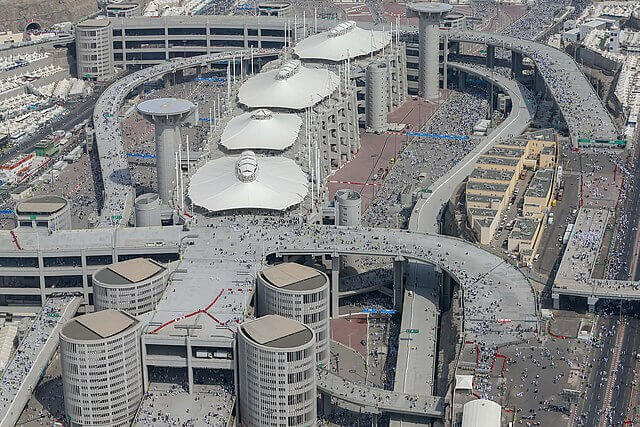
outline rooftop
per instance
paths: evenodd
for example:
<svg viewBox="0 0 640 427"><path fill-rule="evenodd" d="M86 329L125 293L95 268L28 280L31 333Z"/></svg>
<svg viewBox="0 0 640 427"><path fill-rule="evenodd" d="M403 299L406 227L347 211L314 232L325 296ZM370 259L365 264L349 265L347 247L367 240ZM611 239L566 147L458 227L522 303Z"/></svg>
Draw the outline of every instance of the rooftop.
<svg viewBox="0 0 640 427"><path fill-rule="evenodd" d="M513 229L509 235L509 239L514 239L523 240L527 241L532 240L536 233L538 227L541 221L539 218L527 217L518 217L515 222Z"/></svg>
<svg viewBox="0 0 640 427"><path fill-rule="evenodd" d="M77 26L81 28L84 27L89 27L100 28L107 27L111 22L111 20L106 18L96 18L94 19L89 19L82 22L77 25Z"/></svg>
<svg viewBox="0 0 640 427"><path fill-rule="evenodd" d="M326 285L328 280L324 275L314 268L295 263L283 263L272 267L266 268L260 272L267 282L278 288L282 288L294 291L306 291L320 288Z"/></svg>
<svg viewBox="0 0 640 427"><path fill-rule="evenodd" d="M313 106L333 93L339 87L339 77L330 70L304 67L299 60L291 60L282 64L279 69L262 72L248 79L240 88L238 92L239 102L251 108L280 108L296 110L300 110Z"/></svg>
<svg viewBox="0 0 640 427"><path fill-rule="evenodd" d="M151 259L141 258L132 259L108 265L94 273L94 278L100 282L106 284L119 285L123 285L140 282L157 275L166 270L166 268Z"/></svg>
<svg viewBox="0 0 640 427"><path fill-rule="evenodd" d="M306 344L313 340L313 333L310 328L300 322L277 315L268 315L246 322L240 326L245 335L250 339L260 345L276 348L295 348Z"/></svg>
<svg viewBox="0 0 640 427"><path fill-rule="evenodd" d="M308 37L298 42L294 49L295 54L300 58L305 59L319 59L331 61L341 61L367 55L380 50L391 42L391 34L387 31L366 30L358 27L354 21L346 21L336 26L329 30Z"/></svg>
<svg viewBox="0 0 640 427"><path fill-rule="evenodd" d="M479 165L485 164L492 165L502 165L511 167L515 168L519 163L521 159L511 158L503 158L487 156L483 155L484 156L480 156L476 164Z"/></svg>
<svg viewBox="0 0 640 427"><path fill-rule="evenodd" d="M552 184L553 178L554 169L539 169L535 174L533 178L529 184L525 193L525 198L530 197L537 197L535 198L545 197L549 192Z"/></svg>
<svg viewBox="0 0 640 427"><path fill-rule="evenodd" d="M308 193L308 181L307 176L293 160L283 157L257 157L252 151L245 151L239 156L227 156L209 161L194 174L189 185L189 196L193 203L210 211L222 211L234 209L251 209L284 210L301 202Z"/></svg>
<svg viewBox="0 0 640 427"><path fill-rule="evenodd" d="M241 114L231 119L227 124L221 136L220 144L230 150L264 149L269 150L283 150L292 145L297 139L303 121L297 114L275 113L263 108Z"/></svg>
<svg viewBox="0 0 640 427"><path fill-rule="evenodd" d="M188 113L194 109L195 105L191 102L187 100L174 98L158 98L140 102L137 107L138 111L142 114L151 116L158 115L179 115Z"/></svg>
<svg viewBox="0 0 640 427"><path fill-rule="evenodd" d="M515 173L515 170L501 170L483 169L477 168L473 170L470 176L470 179L479 180L495 180L509 182L513 177Z"/></svg>
<svg viewBox="0 0 640 427"><path fill-rule="evenodd" d="M75 340L87 341L100 340L111 337L126 331L135 326L140 322L135 318L122 311L108 309L79 316L73 319L66 324L60 333L68 338Z"/></svg>
<svg viewBox="0 0 640 427"><path fill-rule="evenodd" d="M62 197L53 195L45 195L43 196L35 196L17 204L16 211L19 214L52 214L59 211L67 205L67 200Z"/></svg>
<svg viewBox="0 0 640 427"><path fill-rule="evenodd" d="M506 193L508 186L507 184L499 184L479 182L467 182L466 186L467 190L484 191L489 191L499 193Z"/></svg>
<svg viewBox="0 0 640 427"><path fill-rule="evenodd" d="M454 7L449 4L437 2L419 2L417 3L408 3L407 8L415 12L420 13L446 13L450 12Z"/></svg>
<svg viewBox="0 0 640 427"><path fill-rule="evenodd" d="M524 154L524 148L508 148L494 147L483 154L486 156L498 157L513 158L521 158Z"/></svg>

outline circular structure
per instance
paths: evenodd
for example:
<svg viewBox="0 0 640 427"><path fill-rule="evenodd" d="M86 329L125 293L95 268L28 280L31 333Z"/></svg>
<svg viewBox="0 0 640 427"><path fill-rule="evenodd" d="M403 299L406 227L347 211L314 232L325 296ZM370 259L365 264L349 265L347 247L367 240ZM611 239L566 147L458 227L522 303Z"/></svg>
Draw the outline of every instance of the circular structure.
<svg viewBox="0 0 640 427"><path fill-rule="evenodd" d="M137 109L144 118L155 125L156 165L158 194L165 205L170 205L174 194L178 197L176 186L176 155L182 142L180 127L182 122L195 111L196 105L187 100L174 98L159 98L141 102L137 105Z"/></svg>
<svg viewBox="0 0 640 427"><path fill-rule="evenodd" d="M362 202L360 193L356 191L348 189L342 189L335 192L336 217L335 225L344 226L357 226L361 225L361 202Z"/></svg>
<svg viewBox="0 0 640 427"><path fill-rule="evenodd" d="M261 209L281 211L302 202L308 191L308 181L307 176L293 160L283 157L257 157L252 151L245 151L239 156L229 156L211 160L198 170L191 178L188 193L193 203L210 211L223 211L237 209Z"/></svg>
<svg viewBox="0 0 640 427"><path fill-rule="evenodd" d="M41 25L37 22L31 22L27 24L25 28L25 32L37 32L42 31L42 29Z"/></svg>
<svg viewBox="0 0 640 427"><path fill-rule="evenodd" d="M154 116L163 116L167 115L170 116L188 114L195 109L195 104L187 100L175 98L158 98L141 102L137 106L138 111L143 115Z"/></svg>
<svg viewBox="0 0 640 427"><path fill-rule="evenodd" d="M276 315L268 315L241 324L238 328L237 336L238 358L238 383L241 426L258 427L269 425L302 426L315 425L317 416L316 405L316 344L313 330L300 322Z"/></svg>
<svg viewBox="0 0 640 427"><path fill-rule="evenodd" d="M325 69L309 68L303 66L299 60L290 60L281 65L279 69L263 72L248 79L240 88L238 92L239 102L251 108L281 108L295 110L301 110L314 105L328 97L338 88L340 81L339 77L331 71Z"/></svg>
<svg viewBox="0 0 640 427"><path fill-rule="evenodd" d="M124 312L113 310L106 310L79 316L69 321L60 331L60 350L65 409L71 425L94 426L128 426L135 414L143 392L139 334L141 323L134 317Z"/></svg>
<svg viewBox="0 0 640 427"><path fill-rule="evenodd" d="M452 12L447 14L444 18L442 23L442 27L447 28L454 30L464 30L466 27L466 17L463 13L457 12Z"/></svg>
<svg viewBox="0 0 640 427"><path fill-rule="evenodd" d="M257 277L257 304L259 316L271 314L275 314L301 322L313 329L316 335L316 360L319 365L325 365L329 358L329 280L326 274L313 268L295 263L283 263L261 270Z"/></svg>
<svg viewBox="0 0 640 427"><path fill-rule="evenodd" d="M133 259L112 264L97 270L92 276L94 305L96 311L111 309L123 310L130 314L137 316L154 309L161 298L167 283L169 271L166 267L150 259L142 258Z"/></svg>
<svg viewBox="0 0 640 427"><path fill-rule="evenodd" d="M294 49L294 53L300 58L305 59L318 59L332 61L343 61L349 58L351 59L370 54L378 51L391 43L391 33L386 31L366 30L358 27L354 21L346 21L338 25L327 31L307 37L297 43Z"/></svg>
<svg viewBox="0 0 640 427"><path fill-rule="evenodd" d="M135 223L136 227L161 226L161 203L158 194L154 193L146 193L137 197L134 202L135 212Z"/></svg>
<svg viewBox="0 0 640 427"><path fill-rule="evenodd" d="M439 27L442 16L452 10L452 6L448 4L432 2L407 3L407 15L410 17L419 17L419 95L430 100L439 96Z"/></svg>
<svg viewBox="0 0 640 427"><path fill-rule="evenodd" d="M291 15L291 3L287 2L267 1L259 3L257 7L259 15L266 16L271 16L286 17Z"/></svg>
<svg viewBox="0 0 640 427"><path fill-rule="evenodd" d="M19 227L45 228L51 231L60 230L71 229L71 207L69 203L65 198L54 195L45 195L43 196L35 196L18 203L15 210Z"/></svg>
<svg viewBox="0 0 640 427"><path fill-rule="evenodd" d="M303 121L297 114L276 113L266 109L261 109L244 113L231 119L224 128L219 144L230 150L241 150L253 149L276 150L281 151L291 146L297 139Z"/></svg>
<svg viewBox="0 0 640 427"><path fill-rule="evenodd" d="M426 14L443 14L452 11L453 6L449 4L437 2L418 2L416 3L408 3L407 6L409 9L417 13Z"/></svg>
<svg viewBox="0 0 640 427"><path fill-rule="evenodd" d="M388 127L387 115L388 111L387 103L388 89L388 71L386 62L376 62L367 66L366 73L365 120L365 128L376 133L387 131Z"/></svg>
<svg viewBox="0 0 640 427"><path fill-rule="evenodd" d="M140 15L140 5L136 3L122 2L115 2L106 5L105 10L108 17L126 17L126 18L135 16Z"/></svg>
<svg viewBox="0 0 640 427"><path fill-rule="evenodd" d="M112 52L113 38L112 26L109 19L89 19L78 24L75 29L76 43L77 73L79 78L83 78L91 80L100 81L110 80L114 75L114 60Z"/></svg>

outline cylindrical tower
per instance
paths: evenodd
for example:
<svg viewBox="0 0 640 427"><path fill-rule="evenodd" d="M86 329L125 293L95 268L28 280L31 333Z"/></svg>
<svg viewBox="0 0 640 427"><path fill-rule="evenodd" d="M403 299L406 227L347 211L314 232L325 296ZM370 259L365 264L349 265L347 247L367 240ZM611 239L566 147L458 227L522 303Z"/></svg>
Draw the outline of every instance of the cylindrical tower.
<svg viewBox="0 0 640 427"><path fill-rule="evenodd" d="M260 427L269 425L286 426L315 426L317 417L316 404L316 381L315 336L311 328L297 321L276 315L268 315L241 324L236 335L238 352L237 364L238 374L238 396L241 426Z"/></svg>
<svg viewBox="0 0 640 427"><path fill-rule="evenodd" d="M111 309L123 310L130 314L137 316L154 309L161 298L167 283L169 271L166 267L150 259L141 258L132 259L108 265L96 271L92 276L94 306L96 311Z"/></svg>
<svg viewBox="0 0 640 427"><path fill-rule="evenodd" d="M366 85L365 108L365 125L367 130L374 132L385 132L388 128L387 118L388 76L387 64L383 62L375 62L368 65L366 72Z"/></svg>
<svg viewBox="0 0 640 427"><path fill-rule="evenodd" d="M169 205L176 190L176 157L181 141L180 125L195 109L195 105L187 100L172 98L161 98L144 101L137 105L137 109L143 117L155 125L156 162L157 182L158 193L163 203Z"/></svg>
<svg viewBox="0 0 640 427"><path fill-rule="evenodd" d="M136 227L144 227L157 226L161 225L161 206L160 199L157 193L146 193L137 197L134 202L135 210L135 223Z"/></svg>
<svg viewBox="0 0 640 427"><path fill-rule="evenodd" d="M439 93L439 23L443 15L453 10L451 4L432 2L420 2L407 4L407 13L409 17L419 17L419 95L425 98L430 99L437 98Z"/></svg>
<svg viewBox="0 0 640 427"><path fill-rule="evenodd" d="M113 310L105 310L76 317L67 323L60 332L60 348L65 410L71 426L128 426L135 414L143 393L139 333L141 323L134 317L124 312Z"/></svg>
<svg viewBox="0 0 640 427"><path fill-rule="evenodd" d="M79 78L83 78L98 81L106 81L111 79L114 75L113 36L112 27L110 19L89 19L78 24L75 29L76 41L77 74Z"/></svg>
<svg viewBox="0 0 640 427"><path fill-rule="evenodd" d="M260 271L257 277L257 307L259 316L275 314L299 321L313 329L316 336L316 360L319 365L324 366L329 362L329 280L326 274L313 268L295 263L283 263Z"/></svg>
<svg viewBox="0 0 640 427"><path fill-rule="evenodd" d="M51 231L72 229L71 210L71 205L65 198L54 195L42 195L32 197L17 204L15 209L18 225L20 227L28 227L46 229Z"/></svg>
<svg viewBox="0 0 640 427"><path fill-rule="evenodd" d="M361 196L359 192L348 189L342 189L335 192L336 219L335 222L338 226L361 226Z"/></svg>

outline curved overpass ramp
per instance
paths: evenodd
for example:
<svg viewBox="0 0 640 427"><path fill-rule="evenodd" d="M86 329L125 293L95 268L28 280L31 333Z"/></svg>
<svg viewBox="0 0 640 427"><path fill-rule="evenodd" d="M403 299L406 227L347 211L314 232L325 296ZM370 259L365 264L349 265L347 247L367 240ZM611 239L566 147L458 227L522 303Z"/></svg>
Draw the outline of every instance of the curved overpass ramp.
<svg viewBox="0 0 640 427"><path fill-rule="evenodd" d="M534 62L539 73L565 120L568 126L573 141L579 138L595 138L616 139L619 133L606 107L576 63L569 55L548 45L500 34L452 30L448 32L449 40L472 43L478 43L507 49L527 56Z"/></svg>
<svg viewBox="0 0 640 427"><path fill-rule="evenodd" d="M447 174L436 181L428 189L426 198L418 200L410 216L409 225L409 230L427 233L439 233L437 218L442 207L450 198L453 192L472 171L478 158L486 151L500 141L517 136L527 129L535 113L535 102L529 98L528 91L517 81L507 78L486 68L461 63L449 62L448 66L493 82L511 97L512 103L511 111L508 117L486 137Z"/></svg>

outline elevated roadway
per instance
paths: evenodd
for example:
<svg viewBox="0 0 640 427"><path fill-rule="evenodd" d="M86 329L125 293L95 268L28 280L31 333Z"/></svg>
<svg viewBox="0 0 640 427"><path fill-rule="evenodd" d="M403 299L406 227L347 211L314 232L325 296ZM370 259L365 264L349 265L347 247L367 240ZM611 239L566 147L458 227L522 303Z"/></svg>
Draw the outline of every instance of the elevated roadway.
<svg viewBox="0 0 640 427"><path fill-rule="evenodd" d="M438 217L443 206L450 198L455 190L467 177L475 167L476 160L494 145L501 141L520 135L529 125L535 113L535 103L527 89L517 81L507 78L486 68L462 63L449 62L448 66L466 73L478 76L483 79L492 82L510 96L512 101L512 108L508 117L486 137L447 174L443 176L431 185L425 192L426 198L419 198L409 219L409 230L428 233L439 233Z"/></svg>
<svg viewBox="0 0 640 427"><path fill-rule="evenodd" d="M560 50L542 43L517 38L501 34L451 30L448 34L449 40L453 41L483 44L495 48L503 48L528 57L534 62L540 80L540 84L544 84L550 95L556 103L568 126L572 140L575 145L578 138L594 138L617 139L619 132L603 101L597 94L572 57ZM488 48L488 64L493 63L494 55Z"/></svg>
<svg viewBox="0 0 640 427"><path fill-rule="evenodd" d="M318 370L317 387L320 392L330 395L338 400L354 404L362 408L362 412L373 414L379 414L384 412L417 416L424 419L428 417L443 418L444 414L444 399L440 397L402 393L359 385L346 380L331 372L324 370Z"/></svg>
<svg viewBox="0 0 640 427"><path fill-rule="evenodd" d="M14 356L9 362L0 379L0 427L8 427L15 426L22 412L44 372L51 358L57 349L59 341L59 333L64 324L74 316L82 301L82 297L74 296L49 298L34 321L32 327L21 342Z"/></svg>

